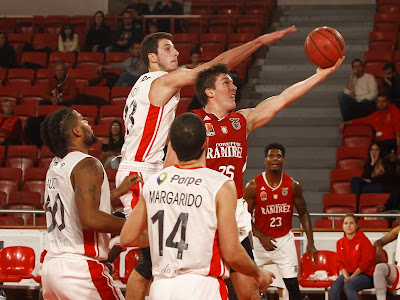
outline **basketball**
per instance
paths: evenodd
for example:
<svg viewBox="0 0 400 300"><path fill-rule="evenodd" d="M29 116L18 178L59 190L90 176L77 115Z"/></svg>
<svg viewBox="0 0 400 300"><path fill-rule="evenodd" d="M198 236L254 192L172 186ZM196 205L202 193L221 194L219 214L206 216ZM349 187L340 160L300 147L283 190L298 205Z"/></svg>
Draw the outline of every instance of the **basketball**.
<svg viewBox="0 0 400 300"><path fill-rule="evenodd" d="M338 31L333 28L324 26L317 28L310 33L307 37L304 45L306 54L309 60L315 65L322 68L327 68L332 66L344 55L345 49L345 44L344 40L342 36Z"/></svg>

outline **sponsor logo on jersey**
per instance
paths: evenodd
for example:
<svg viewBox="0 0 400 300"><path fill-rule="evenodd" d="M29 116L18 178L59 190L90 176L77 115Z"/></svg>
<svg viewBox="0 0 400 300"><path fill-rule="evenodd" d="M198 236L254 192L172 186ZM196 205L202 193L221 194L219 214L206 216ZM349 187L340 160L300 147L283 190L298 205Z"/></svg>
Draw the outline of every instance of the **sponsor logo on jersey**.
<svg viewBox="0 0 400 300"><path fill-rule="evenodd" d="M242 158L243 148L239 142L227 142L225 143L216 143L215 148L211 147L207 148L207 153L206 158L208 159L212 159L224 157L232 158L230 157L238 158Z"/></svg>
<svg viewBox="0 0 400 300"><path fill-rule="evenodd" d="M358 251L359 249L359 245L358 243L355 247L355 250Z"/></svg>
<svg viewBox="0 0 400 300"><path fill-rule="evenodd" d="M273 197L275 200L278 199L278 194L273 194Z"/></svg>
<svg viewBox="0 0 400 300"><path fill-rule="evenodd" d="M287 196L288 194L288 187L284 188L282 188L282 194L283 196Z"/></svg>
<svg viewBox="0 0 400 300"><path fill-rule="evenodd" d="M208 121L212 119L206 115L203 120L204 121Z"/></svg>
<svg viewBox="0 0 400 300"><path fill-rule="evenodd" d="M63 170L64 166L65 168L66 163L64 162L60 164L59 162L55 162L52 167L54 171L55 170L61 170L59 171Z"/></svg>
<svg viewBox="0 0 400 300"><path fill-rule="evenodd" d="M227 134L228 132L227 126L221 126L221 129L222 133Z"/></svg>
<svg viewBox="0 0 400 300"><path fill-rule="evenodd" d="M166 172L164 172L157 177L157 181L158 185L160 185L165 182L165 181L168 177L168 173Z"/></svg>
<svg viewBox="0 0 400 300"><path fill-rule="evenodd" d="M140 81L142 82L147 80L151 78L152 77L147 76L143 76L142 80Z"/></svg>
<svg viewBox="0 0 400 300"><path fill-rule="evenodd" d="M205 123L206 133L207 136L215 136L215 132L212 124L210 123Z"/></svg>
<svg viewBox="0 0 400 300"><path fill-rule="evenodd" d="M260 194L260 197L262 201L266 201L267 199L267 193L264 191L263 190Z"/></svg>
<svg viewBox="0 0 400 300"><path fill-rule="evenodd" d="M263 185L260 190L265 191L266 189Z"/></svg>
<svg viewBox="0 0 400 300"><path fill-rule="evenodd" d="M233 128L237 130L239 130L241 128L240 119L241 118L229 118L229 119L232 123Z"/></svg>
<svg viewBox="0 0 400 300"><path fill-rule="evenodd" d="M262 214L267 214L286 213L290 213L290 208L291 206L287 204L271 204L273 205L268 205L264 207L261 207L261 210Z"/></svg>

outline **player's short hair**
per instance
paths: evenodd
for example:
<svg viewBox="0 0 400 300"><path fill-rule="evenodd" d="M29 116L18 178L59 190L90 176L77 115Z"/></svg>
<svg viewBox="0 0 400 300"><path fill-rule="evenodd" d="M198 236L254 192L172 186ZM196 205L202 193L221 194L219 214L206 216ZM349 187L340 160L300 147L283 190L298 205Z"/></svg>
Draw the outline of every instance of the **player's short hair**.
<svg viewBox="0 0 400 300"><path fill-rule="evenodd" d="M188 161L200 158L204 150L204 145L206 138L206 133L205 126L203 122L200 117L192 113L183 113L176 118L173 122L170 129L169 135L172 147L176 153L179 161Z"/></svg>
<svg viewBox="0 0 400 300"><path fill-rule="evenodd" d="M69 141L70 137L69 133L72 129L77 124L77 120L76 116L71 108L66 107L58 110L47 116L41 125L41 137L44 144L58 157L62 158L67 155L67 148Z"/></svg>
<svg viewBox="0 0 400 300"><path fill-rule="evenodd" d="M343 218L342 223L343 223L346 217L350 217L354 219L355 223L358 224L358 217L357 217L352 213L347 213Z"/></svg>
<svg viewBox="0 0 400 300"><path fill-rule="evenodd" d="M364 65L364 64L362 60L358 58L354 59L351 63L352 68L354 64L356 62L362 63L361 64L363 67Z"/></svg>
<svg viewBox="0 0 400 300"><path fill-rule="evenodd" d="M157 33L150 34L146 37L144 39L141 44L141 58L144 63L148 68L149 66L149 62L148 55L149 53L153 53L158 54L158 41L161 39L167 39L171 41L173 41L173 37L170 33L162 32L155 32Z"/></svg>
<svg viewBox="0 0 400 300"><path fill-rule="evenodd" d="M265 157L267 157L269 150L274 149L279 149L282 153L283 157L285 157L285 148L282 144L276 143L272 143L268 145L267 145L264 151L265 155Z"/></svg>
<svg viewBox="0 0 400 300"><path fill-rule="evenodd" d="M394 64L392 63L386 63L383 67L383 71L390 70L395 73L396 72L396 68Z"/></svg>
<svg viewBox="0 0 400 300"><path fill-rule="evenodd" d="M195 82L195 90L198 98L203 107L205 107L208 101L208 98L205 92L206 89L211 88L215 89L215 85L216 79L220 74L228 74L228 69L226 65L220 63L213 66L207 69L205 69L198 73Z"/></svg>

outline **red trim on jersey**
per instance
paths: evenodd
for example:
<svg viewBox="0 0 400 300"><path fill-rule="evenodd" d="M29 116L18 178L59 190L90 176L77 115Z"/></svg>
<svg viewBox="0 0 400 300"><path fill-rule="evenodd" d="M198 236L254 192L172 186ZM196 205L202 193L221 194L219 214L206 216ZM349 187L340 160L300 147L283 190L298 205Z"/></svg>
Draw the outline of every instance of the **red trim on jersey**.
<svg viewBox="0 0 400 300"><path fill-rule="evenodd" d="M146 153L150 149L153 144L159 128L160 122L159 123L160 115L160 111L162 116L164 107L157 107L150 104L148 114L146 118L145 125L138 149L135 156L135 161L142 161Z"/></svg>
<svg viewBox="0 0 400 300"><path fill-rule="evenodd" d="M397 286L399 282L399 271L397 266L395 266L396 272L396 278L392 286L387 288L389 289L387 290L392 291L397 289Z"/></svg>
<svg viewBox="0 0 400 300"><path fill-rule="evenodd" d="M140 182L139 182L132 186L130 190L132 198L131 203L131 209L133 209L136 205L138 203L141 189L142 186ZM142 177L142 174L138 172L130 172L129 175L137 174Z"/></svg>
<svg viewBox="0 0 400 300"><path fill-rule="evenodd" d="M83 229L83 235L85 255L95 258L97 258L99 253L98 243L97 232L87 231Z"/></svg>
<svg viewBox="0 0 400 300"><path fill-rule="evenodd" d="M93 261L89 260L87 261L92 281L98 292L102 300L113 299L124 299L119 297L116 286L112 283L112 279L110 275L104 272L104 266L100 263Z"/></svg>
<svg viewBox="0 0 400 300"><path fill-rule="evenodd" d="M216 231L215 234L213 246L213 254L210 263L210 269L208 275L208 276L212 276L221 277L224 275L226 269L222 270L224 266L219 247L218 242L218 231Z"/></svg>
<svg viewBox="0 0 400 300"><path fill-rule="evenodd" d="M228 300L228 292L227 287L223 279L218 278L218 280L220 287L220 295L222 300Z"/></svg>
<svg viewBox="0 0 400 300"><path fill-rule="evenodd" d="M195 167L189 168L183 168L181 167L177 164L176 164L173 166L179 169L189 169L187 170L191 169L190 170L194 169L198 169L205 168L204 166Z"/></svg>

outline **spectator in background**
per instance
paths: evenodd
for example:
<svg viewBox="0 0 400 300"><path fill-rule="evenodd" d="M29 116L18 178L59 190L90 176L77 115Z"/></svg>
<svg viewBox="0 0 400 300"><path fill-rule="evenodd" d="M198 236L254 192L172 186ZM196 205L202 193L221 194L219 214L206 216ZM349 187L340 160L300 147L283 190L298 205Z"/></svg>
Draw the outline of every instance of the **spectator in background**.
<svg viewBox="0 0 400 300"><path fill-rule="evenodd" d="M154 21L149 22L148 27L148 33L150 34L154 33L159 32L159 30L157 22L153 20Z"/></svg>
<svg viewBox="0 0 400 300"><path fill-rule="evenodd" d="M161 0L156 3L153 9L152 13L155 15L181 15L183 14L183 10L182 6L179 2L172 0ZM158 26L160 31L165 32L170 32L170 19L158 19ZM180 22L177 20L175 20L175 32L179 32L180 26Z"/></svg>
<svg viewBox="0 0 400 300"><path fill-rule="evenodd" d="M397 225L399 225L400 211L400 189L399 187L391 193L386 202L384 205L378 205L376 209L378 213L399 214L399 217L397 217ZM387 220L389 224L389 228L392 228L392 221L396 220L396 218L394 217L386 217L382 219Z"/></svg>
<svg viewBox="0 0 400 300"><path fill-rule="evenodd" d="M4 99L1 106L3 112L0 116L0 145L6 145L6 146L19 143L20 141L20 137L22 133L22 125L20 120L14 112L14 101L10 99Z"/></svg>
<svg viewBox="0 0 400 300"><path fill-rule="evenodd" d="M39 105L64 105L69 106L73 104L75 99L77 95L77 88L76 84L75 79L69 76L66 71L66 67L64 62L56 62L54 66L55 76L49 78L47 90L46 89L42 99L39 103Z"/></svg>
<svg viewBox="0 0 400 300"><path fill-rule="evenodd" d="M338 99L343 121L347 121L368 115L374 111L375 105L374 101L378 94L377 82L374 76L364 72L364 65L361 59L356 59L352 61L352 72L343 93L339 95Z"/></svg>
<svg viewBox="0 0 400 300"><path fill-rule="evenodd" d="M391 104L386 94L379 94L377 98L376 107L376 111L368 116L361 118L342 122L339 126L339 132L341 133L346 125L357 124L366 124L371 126L375 131L375 138L381 150L383 157L393 152L396 152L397 148L400 144L400 110L395 105Z"/></svg>
<svg viewBox="0 0 400 300"><path fill-rule="evenodd" d="M132 0L132 3L128 5L124 11L126 11L132 9L136 10L139 16L146 15L150 14L150 9L148 4L146 3L142 3L142 1L140 0Z"/></svg>
<svg viewBox="0 0 400 300"><path fill-rule="evenodd" d="M110 125L109 137L103 140L101 161L106 169L107 168L118 169L119 164L120 160L117 158L121 153L121 149L124 143L124 134L122 129L122 125L119 121L115 120Z"/></svg>
<svg viewBox="0 0 400 300"><path fill-rule="evenodd" d="M94 15L94 21L90 28L86 37L86 51L91 52L104 52L105 48L111 44L111 31L109 27L105 24L104 19L105 19L103 11L97 11Z"/></svg>
<svg viewBox="0 0 400 300"><path fill-rule="evenodd" d="M120 69L124 71L119 78L115 84L115 86L133 86L141 75L149 71L144 63L141 59L140 54L140 43L134 43L131 52L132 56L121 63L117 64L102 65L97 68L97 73L101 73L105 69Z"/></svg>
<svg viewBox="0 0 400 300"><path fill-rule="evenodd" d="M63 52L79 52L78 37L77 33L74 33L74 29L70 23L67 23L62 26L60 34L58 38L58 51Z"/></svg>
<svg viewBox="0 0 400 300"><path fill-rule="evenodd" d="M11 68L15 66L15 53L14 49L10 46L8 44L7 36L4 32L0 32L0 68Z"/></svg>
<svg viewBox="0 0 400 300"><path fill-rule="evenodd" d="M180 68L192 69L202 64L200 61L201 59L201 52L199 48L195 48L190 51L190 59L191 63L184 65L183 64Z"/></svg>
<svg viewBox="0 0 400 300"><path fill-rule="evenodd" d="M398 74L397 74L395 65L392 63L388 63L384 65L383 70L383 74L384 76L382 80L382 88L383 92L387 94L390 98L393 104L395 104L399 109L400 107L400 75Z"/></svg>
<svg viewBox="0 0 400 300"><path fill-rule="evenodd" d="M129 52L133 44L136 42L140 43L142 38L142 32L135 27L133 23L133 15L127 11L123 13L123 23L122 27L119 32L118 36L118 40L110 46L106 47L106 52Z"/></svg>
<svg viewBox="0 0 400 300"><path fill-rule="evenodd" d="M356 194L358 199L361 193L383 193L381 192L390 193L395 186L396 182L396 175L395 171L394 166L389 160L383 157L381 150L379 146L376 142L373 142L369 149L369 155L367 160L363 166L364 171L363 172L362 178L358 177L353 177L351 181L351 189L352 193Z"/></svg>
<svg viewBox="0 0 400 300"><path fill-rule="evenodd" d="M133 18L133 26L142 33L143 33L143 23L142 19L139 15L137 10L133 8L127 9L128 12L130 12Z"/></svg>
<svg viewBox="0 0 400 300"><path fill-rule="evenodd" d="M347 214L343 220L343 225L344 237L337 242L337 254L339 267L341 274L334 282L331 286L329 293L329 300L335 300L340 299L340 294L343 289L348 300L359 300L357 292L366 289L373 287L373 276L375 267L375 263L374 259L375 255L375 249L369 240L358 227L357 218L352 214Z"/></svg>

